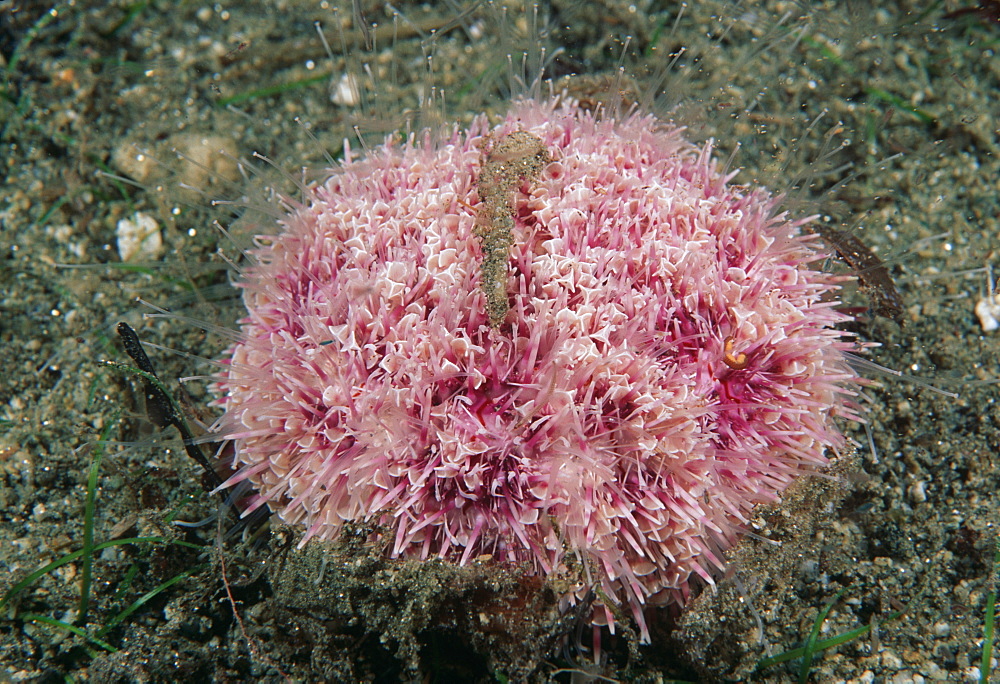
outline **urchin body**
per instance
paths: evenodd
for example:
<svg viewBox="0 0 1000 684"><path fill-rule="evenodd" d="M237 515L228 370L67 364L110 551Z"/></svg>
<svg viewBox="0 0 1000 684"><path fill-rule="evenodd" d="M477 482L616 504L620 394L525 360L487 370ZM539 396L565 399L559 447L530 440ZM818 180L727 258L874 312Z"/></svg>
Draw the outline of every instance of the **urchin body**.
<svg viewBox="0 0 1000 684"><path fill-rule="evenodd" d="M755 505L775 501L792 482L825 466L827 452L844 443L834 418L855 416L850 399L856 378L844 356L858 345L836 329L850 317L834 308L841 278L818 269L824 255L799 223L775 214L775 199L765 192L731 185L711 159L711 149L691 146L678 129L644 115L602 119L567 102L520 103L492 130L485 118L439 142L426 137L376 148L363 160L346 162L255 252L258 260L241 281L248 313L219 383L222 435L234 441L238 472L285 522L306 527L306 538L334 538L349 521L371 521L387 529L392 555L464 562L487 553L500 562L528 563L545 576L570 574L579 583L569 602L596 587L595 625L614 624L608 600L627 604L644 633L643 606L686 601L693 576L710 581L723 564L720 552L733 543ZM514 134L541 140L540 170L491 201L480 180L492 143ZM508 310L499 312L483 290L483 204L508 202L513 223L505 281Z"/></svg>

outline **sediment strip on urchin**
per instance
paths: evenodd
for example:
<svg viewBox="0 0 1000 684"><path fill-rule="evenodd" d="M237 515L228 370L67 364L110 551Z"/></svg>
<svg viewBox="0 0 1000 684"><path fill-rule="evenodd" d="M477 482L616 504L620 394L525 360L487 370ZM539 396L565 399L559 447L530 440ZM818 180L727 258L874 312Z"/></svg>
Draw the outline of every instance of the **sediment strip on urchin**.
<svg viewBox="0 0 1000 684"><path fill-rule="evenodd" d="M412 135L404 144L390 142L340 169L257 252L259 263L242 280L248 315L218 388L225 411L220 431L236 444L237 481L248 479L285 522L304 525L307 537L334 538L346 521L371 520L390 529L393 556L445 557L461 563L485 553L502 562L528 562L545 576L578 567L580 587L595 586L610 600L627 602L647 639L643 605L686 601L692 574L710 582L754 505L775 500L791 482L824 466L826 451L844 442L832 418L855 415L849 397L856 377L843 358L856 345L835 328L851 318L835 309L840 277L819 270L817 240L775 210L769 194L729 184L713 163L710 148L691 147L677 129L640 113L618 120L597 117L565 101L521 103L493 130L484 118L436 144ZM553 159L513 197L514 237L507 276L508 313L492 326L480 280L483 252L476 233L483 141L521 131L540 140ZM614 624L609 606L594 611L594 624Z"/></svg>

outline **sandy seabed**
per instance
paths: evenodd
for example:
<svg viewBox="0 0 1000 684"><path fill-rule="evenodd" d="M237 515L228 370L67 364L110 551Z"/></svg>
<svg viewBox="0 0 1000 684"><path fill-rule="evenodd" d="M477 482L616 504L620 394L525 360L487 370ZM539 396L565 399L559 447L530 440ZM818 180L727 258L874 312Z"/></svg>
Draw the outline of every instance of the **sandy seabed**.
<svg viewBox="0 0 1000 684"><path fill-rule="evenodd" d="M844 426L862 447L838 460L835 480L822 480L761 517L755 531L783 545L748 542L732 559L733 575L686 613L679 630L631 653L626 639L610 640L604 675L633 682L745 676L761 658L798 648L833 597L820 640L870 625L868 633L812 655L812 681L978 681L987 599L995 587L1000 444L995 386L1000 336L983 332L973 311L1000 245L1000 171L995 96L1000 90L1000 28L974 13L945 17L972 3L898 3L873 11L852 3L817 3L804 16L794 2L692 3L675 26L676 7L611 2L544 6L553 75L613 73L627 35L630 53L685 51L668 83L667 111L696 140L715 138L723 160L739 143L737 183L764 182L777 191L806 178L790 199L791 210L829 215L831 224L851 228L886 261L906 301L905 324L864 319L859 334L882 345L870 358L959 395L956 399L889 376L865 392L876 457L862 428ZM131 7L82 2L69 6L0 2L0 161L3 171L0 347L0 563L12 583L30 571L82 546L87 477L95 442L110 425L97 491L94 538L173 533L162 517L187 499L180 517L196 521L214 505L199 487L199 470L145 419L140 385L100 361L128 361L112 331L118 320L128 320L147 341L214 359L227 342L179 320L146 320L135 298L229 327L241 314L218 249L235 250L210 224L227 213L180 184L202 188L208 197L230 197L265 181L236 179L236 165L222 156L207 162L235 183L214 183L195 165L174 163L171 147L193 156L222 147L241 157L258 151L285 169L322 168L325 148L336 156L362 101L376 97L362 78L358 94L338 87L340 74L366 61L385 79L380 98L414 110L433 85L445 92L444 121L466 122L481 110L499 114L507 105L494 86L507 78L506 52L529 23L515 5L507 29L414 6L395 31L384 7L361 5L381 29L373 59L361 59L362 32L334 30L351 15L303 3L220 3L202 6L157 2ZM82 628L93 636L146 592L204 562L209 567L157 594L100 639L117 653L24 614L74 621L84 565L71 562L32 583L0 622L0 678L14 680L164 681L178 673L200 680L279 679L396 681L431 676L467 681L525 677L566 681L579 662L524 644L548 644L566 626L531 579L484 567L456 576L448 566L387 565L366 548L346 545L335 552L346 570L331 577L330 564L304 554L255 581L252 562L228 567L250 643L234 620L211 558L179 547L121 545L98 552L93 565L92 606ZM116 230L139 211L156 221L162 241L123 266ZM164 380L211 372L193 360L156 351L153 359ZM801 661L761 670L760 681L795 681ZM212 419L204 386L190 382L191 403ZM390 130L399 123L388 104L376 105L378 125ZM335 59L328 60L312 24L327 26ZM102 170L141 181L139 189L97 174ZM641 84L648 75L631 56L624 63ZM188 541L211 543L212 529L185 533ZM300 591L310 572L322 576L311 596Z"/></svg>

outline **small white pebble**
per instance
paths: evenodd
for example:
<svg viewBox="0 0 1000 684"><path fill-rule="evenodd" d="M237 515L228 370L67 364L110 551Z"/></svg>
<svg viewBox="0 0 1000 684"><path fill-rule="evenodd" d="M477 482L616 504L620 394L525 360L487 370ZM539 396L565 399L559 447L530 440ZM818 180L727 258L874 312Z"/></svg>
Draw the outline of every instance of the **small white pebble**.
<svg viewBox="0 0 1000 684"><path fill-rule="evenodd" d="M338 82L331 87L331 93L330 98L332 103L345 107L352 107L358 104L360 100L360 96L358 84L356 77L352 74L348 73L344 73Z"/></svg>
<svg viewBox="0 0 1000 684"><path fill-rule="evenodd" d="M882 666L890 670L897 670L901 668L903 664L901 659L893 652L888 650L881 653L881 662Z"/></svg>
<svg viewBox="0 0 1000 684"><path fill-rule="evenodd" d="M923 671L931 680L938 681L947 681L949 678L949 672L941 667L937 663L929 662L923 666Z"/></svg>
<svg viewBox="0 0 1000 684"><path fill-rule="evenodd" d="M987 277L987 292L986 296L979 299L976 304L974 311L979 320L981 327L984 332L992 332L1000 328L1000 293L996 292L993 279L991 266L988 263L986 267Z"/></svg>
<svg viewBox="0 0 1000 684"><path fill-rule="evenodd" d="M975 309L976 316L978 317L981 327L984 332L992 332L1000 328L1000 299L1000 295L994 295L979 300L976 304Z"/></svg>
<svg viewBox="0 0 1000 684"><path fill-rule="evenodd" d="M131 219L127 218L119 220L116 228L117 246L120 257L123 262L128 262L142 260L153 260L157 258L162 250L163 246L162 238L157 221L147 214L138 211Z"/></svg>
<svg viewBox="0 0 1000 684"><path fill-rule="evenodd" d="M933 625L933 631L935 636L940 638L944 638L949 636L951 632L951 628L949 624L945 622L938 622Z"/></svg>
<svg viewBox="0 0 1000 684"><path fill-rule="evenodd" d="M922 481L916 481L908 487L907 492L909 499L914 503L921 503L926 502L927 498L925 487L925 483Z"/></svg>
<svg viewBox="0 0 1000 684"><path fill-rule="evenodd" d="M972 683L978 683L980 680L980 668L977 666L971 666L963 669L961 674L962 676L962 681Z"/></svg>

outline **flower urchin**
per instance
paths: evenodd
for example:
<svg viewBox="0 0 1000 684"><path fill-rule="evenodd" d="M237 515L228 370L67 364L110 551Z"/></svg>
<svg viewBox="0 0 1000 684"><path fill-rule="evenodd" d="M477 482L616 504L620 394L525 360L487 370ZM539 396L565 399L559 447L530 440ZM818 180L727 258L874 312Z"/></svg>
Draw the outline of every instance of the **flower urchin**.
<svg viewBox="0 0 1000 684"><path fill-rule="evenodd" d="M521 103L492 131L485 117L435 144L428 133L373 149L364 160L349 160L284 220L281 233L258 239L257 261L241 279L248 316L217 386L225 412L217 429L236 446L237 481L248 480L284 522L306 527L305 538L334 538L348 521L371 521L385 528L392 556L447 558L462 564L484 553L501 562L527 563L543 576L572 575L579 583L571 603L592 587L599 590L594 625L614 624L608 601L626 602L648 641L643 606L687 601L693 575L710 582L755 505L775 501L792 482L823 467L827 451L844 443L833 417L857 418L850 396L857 380L844 355L860 346L835 328L851 318L833 307L842 279L812 266L825 256L799 222L774 213L776 200L765 191L731 185L711 157L711 147L695 148L675 128L647 115L601 118L566 100ZM491 223L507 201L513 232L504 278L509 308L491 321L484 277ZM513 134L542 144L540 171L519 172L510 154L492 155L497 146ZM484 190L480 178L488 164L509 164L515 177L503 193Z"/></svg>

